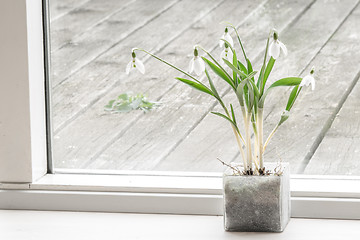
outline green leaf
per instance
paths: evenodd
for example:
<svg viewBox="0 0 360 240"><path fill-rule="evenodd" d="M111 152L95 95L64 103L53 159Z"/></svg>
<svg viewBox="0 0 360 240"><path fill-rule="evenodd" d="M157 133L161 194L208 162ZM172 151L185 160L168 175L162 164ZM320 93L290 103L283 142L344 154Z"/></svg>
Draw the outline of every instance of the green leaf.
<svg viewBox="0 0 360 240"><path fill-rule="evenodd" d="M258 80L256 83L256 86L259 87L257 88L261 90L260 85L261 80L264 73L264 64L261 68Z"/></svg>
<svg viewBox="0 0 360 240"><path fill-rule="evenodd" d="M262 81L262 85L260 90L261 94L264 92L264 89L269 76L271 72L275 62L275 59L272 57L271 56L266 67Z"/></svg>
<svg viewBox="0 0 360 240"><path fill-rule="evenodd" d="M235 66L226 59L224 57L223 60L225 63L226 64L235 72L240 76L244 78L247 78L248 76L248 75L241 71Z"/></svg>
<svg viewBox="0 0 360 240"><path fill-rule="evenodd" d="M299 95L299 93L301 89L301 87L299 91L299 86L295 86L291 92L289 96L289 97L286 108L287 111L290 111L296 100L298 95Z"/></svg>
<svg viewBox="0 0 360 240"><path fill-rule="evenodd" d="M125 93L118 96L119 101L120 99L123 100L127 100L129 97L127 93Z"/></svg>
<svg viewBox="0 0 360 240"><path fill-rule="evenodd" d="M215 64L204 57L201 58L205 61L205 62L214 72L228 83L231 87L235 89L234 83L233 82L222 69L216 66Z"/></svg>
<svg viewBox="0 0 360 240"><path fill-rule="evenodd" d="M259 95L258 90L256 86L251 80L251 78L257 73L256 71L251 73L250 73L247 78L242 81L241 82L238 86L236 90L236 94L238 98L239 102L241 106L244 106L244 91L246 96L245 97L246 103L248 102L247 93L247 85L245 85L251 83L249 84L253 87L251 88L254 92L256 97L260 96Z"/></svg>
<svg viewBox="0 0 360 240"><path fill-rule="evenodd" d="M271 72L275 62L275 60L272 56L269 60L269 61L266 67L264 77L263 86L265 86L265 84Z"/></svg>
<svg viewBox="0 0 360 240"><path fill-rule="evenodd" d="M233 50L233 64L237 69L238 67L238 62L235 50ZM239 83L237 75L237 72L235 71L233 71L233 78L235 85L236 88L238 84Z"/></svg>
<svg viewBox="0 0 360 240"><path fill-rule="evenodd" d="M231 111L232 117L232 119L236 126L236 123L237 125L234 111L232 104L230 104Z"/></svg>
<svg viewBox="0 0 360 240"><path fill-rule="evenodd" d="M247 68L239 61L238 62L238 63L240 70L246 74L248 74Z"/></svg>
<svg viewBox="0 0 360 240"><path fill-rule="evenodd" d="M247 58L246 57L247 65L248 73L252 73L253 71L252 65L249 59Z"/></svg>
<svg viewBox="0 0 360 240"><path fill-rule="evenodd" d="M208 94L212 96L214 96L210 89L209 89L205 86L201 84L187 79L177 77L174 79L176 79L196 89L203 92Z"/></svg>
<svg viewBox="0 0 360 240"><path fill-rule="evenodd" d="M259 107L263 108L263 107L265 100L266 97L270 90L276 87L283 86L295 86L300 84L302 80L302 78L298 77L289 77L285 78L278 80L272 84L270 86L262 96L259 102Z"/></svg>
<svg viewBox="0 0 360 240"><path fill-rule="evenodd" d="M223 114L222 114L218 112L210 112L213 114L221 117L225 119L231 123L235 128L238 133L239 133L239 130L235 122L228 117Z"/></svg>
<svg viewBox="0 0 360 240"><path fill-rule="evenodd" d="M275 87L282 86L293 86L301 84L302 78L298 77L286 77L288 78L283 78L279 80L278 80L269 86L268 90Z"/></svg>
<svg viewBox="0 0 360 240"><path fill-rule="evenodd" d="M210 87L214 96L219 100L221 99L218 93L212 80L206 68L205 71L205 72L209 82Z"/></svg>
<svg viewBox="0 0 360 240"><path fill-rule="evenodd" d="M108 111L112 109L113 105L113 103L116 101L114 100L110 100L106 106L104 106L105 110L109 110Z"/></svg>

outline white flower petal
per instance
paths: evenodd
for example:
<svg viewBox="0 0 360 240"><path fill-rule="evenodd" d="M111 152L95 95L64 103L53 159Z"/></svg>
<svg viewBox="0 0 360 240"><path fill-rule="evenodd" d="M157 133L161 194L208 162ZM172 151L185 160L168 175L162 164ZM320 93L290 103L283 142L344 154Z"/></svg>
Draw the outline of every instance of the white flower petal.
<svg viewBox="0 0 360 240"><path fill-rule="evenodd" d="M194 64L194 71L196 75L200 76L205 70L205 64L201 58L197 57L195 57Z"/></svg>
<svg viewBox="0 0 360 240"><path fill-rule="evenodd" d="M224 49L221 53L220 57L221 63L225 64L225 61L224 63L223 58L227 60L232 63L233 61L233 54L231 50L229 49L231 48L226 48L228 49Z"/></svg>
<svg viewBox="0 0 360 240"><path fill-rule="evenodd" d="M231 49L229 49L226 56L226 59L232 63L233 61L233 53Z"/></svg>
<svg viewBox="0 0 360 240"><path fill-rule="evenodd" d="M194 70L194 58L192 58L189 64L189 73L192 73Z"/></svg>
<svg viewBox="0 0 360 240"><path fill-rule="evenodd" d="M224 47L224 41L222 40L221 39L224 39L224 35L223 35L219 41L219 47L222 48Z"/></svg>
<svg viewBox="0 0 360 240"><path fill-rule="evenodd" d="M284 54L284 56L288 56L287 55L288 52L286 47L281 41L277 41L279 42L279 45L281 49Z"/></svg>
<svg viewBox="0 0 360 240"><path fill-rule="evenodd" d="M311 88L313 92L315 89L315 80L312 76L311 83Z"/></svg>
<svg viewBox="0 0 360 240"><path fill-rule="evenodd" d="M135 64L136 68L141 72L139 73L145 74L145 68L143 63L139 59L135 58Z"/></svg>
<svg viewBox="0 0 360 240"><path fill-rule="evenodd" d="M223 58L227 59L226 58L226 54L225 49L221 52L220 56L220 60L223 64L224 63Z"/></svg>
<svg viewBox="0 0 360 240"><path fill-rule="evenodd" d="M312 85L312 89L315 89L315 80L313 76L312 75L308 75L304 77L301 82L299 86L301 87L304 86L309 86L310 84Z"/></svg>
<svg viewBox="0 0 360 240"><path fill-rule="evenodd" d="M277 41L272 41L269 47L269 55L275 59L277 59L279 57L280 53L280 46Z"/></svg>
<svg viewBox="0 0 360 240"><path fill-rule="evenodd" d="M234 45L233 40L230 34L229 33L225 33L223 38L228 42L229 42L229 43L231 46L232 48Z"/></svg>
<svg viewBox="0 0 360 240"><path fill-rule="evenodd" d="M129 74L131 70L133 62L134 61L131 61L127 64L126 69L126 74Z"/></svg>

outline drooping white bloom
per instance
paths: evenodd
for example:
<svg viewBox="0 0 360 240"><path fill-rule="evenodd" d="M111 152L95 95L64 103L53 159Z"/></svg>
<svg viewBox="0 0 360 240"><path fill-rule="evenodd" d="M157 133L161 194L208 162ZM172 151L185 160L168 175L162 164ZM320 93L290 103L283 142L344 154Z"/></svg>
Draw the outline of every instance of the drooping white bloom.
<svg viewBox="0 0 360 240"><path fill-rule="evenodd" d="M279 41L277 32L275 31L273 35L273 37L269 46L268 52L269 56L274 57L272 58L277 59L280 55L281 51L286 57L287 53L287 49L285 45L280 41Z"/></svg>
<svg viewBox="0 0 360 240"><path fill-rule="evenodd" d="M205 64L203 60L198 56L198 51L195 47L194 52L194 56L191 60L189 64L189 73L195 72L196 75L200 76L205 70Z"/></svg>
<svg viewBox="0 0 360 240"><path fill-rule="evenodd" d="M223 51L222 51L220 56L221 62L225 64L223 60L223 58L227 60L232 63L233 61L233 53L231 49L225 45L225 47Z"/></svg>
<svg viewBox="0 0 360 240"><path fill-rule="evenodd" d="M299 87L308 86L311 84L311 89L314 90L315 88L315 78L313 76L314 72L314 68L311 69L313 70L311 70L309 75L305 76L302 80L299 86Z"/></svg>
<svg viewBox="0 0 360 240"><path fill-rule="evenodd" d="M234 45L233 40L231 36L228 32L228 30L229 29L225 28L225 32L222 36L221 39L225 39L231 46L232 48ZM225 42L222 40L220 40L219 43L219 45L221 48L225 46Z"/></svg>
<svg viewBox="0 0 360 240"><path fill-rule="evenodd" d="M128 74L134 69L138 69L140 73L145 74L145 69L144 65L136 56L135 52L133 50L132 55L132 59L127 65L126 70L126 74Z"/></svg>

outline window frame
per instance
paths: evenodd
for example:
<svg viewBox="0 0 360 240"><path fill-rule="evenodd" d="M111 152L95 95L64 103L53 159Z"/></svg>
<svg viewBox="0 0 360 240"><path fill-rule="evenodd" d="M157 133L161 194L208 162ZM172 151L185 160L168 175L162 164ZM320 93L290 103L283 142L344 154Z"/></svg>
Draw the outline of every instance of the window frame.
<svg viewBox="0 0 360 240"><path fill-rule="evenodd" d="M9 90L25 93L17 95L16 101L23 109L15 116L10 109L5 109L5 114L0 116L0 120L12 134L0 136L0 143L8 149L0 151L0 209L64 210L71 211L131 212L144 213L163 213L221 215L223 211L222 194L222 179L220 173L166 173L142 172L106 171L95 174L64 172L53 173L51 165L50 137L49 112L50 93L47 81L49 64L46 54L49 42L45 36L47 27L46 22L47 0L5 0L0 2L0 8L7 12L9 7L17 12L2 16L5 20L0 21L0 30L8 34L16 34L18 41L6 42L5 54L0 55L0 61L4 61L9 53L26 59L26 62L10 61L8 67L19 71L5 72L5 77L12 80L1 83L0 93L0 101L4 102L12 94ZM360 177L291 175L292 217L325 218L360 219L360 212L353 209L360 209ZM15 137L17 144L11 144ZM10 27L5 24L11 21ZM21 118L21 122L15 120Z"/></svg>

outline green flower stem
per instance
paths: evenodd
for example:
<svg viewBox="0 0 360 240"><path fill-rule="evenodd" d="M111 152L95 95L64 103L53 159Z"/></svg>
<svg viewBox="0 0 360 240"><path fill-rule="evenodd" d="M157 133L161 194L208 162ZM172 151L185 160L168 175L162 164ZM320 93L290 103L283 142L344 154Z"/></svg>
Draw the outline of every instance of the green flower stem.
<svg viewBox="0 0 360 240"><path fill-rule="evenodd" d="M265 152L265 150L272 137L273 137L275 133L279 127L281 125L277 124L268 137L263 147L263 152Z"/></svg>
<svg viewBox="0 0 360 240"><path fill-rule="evenodd" d="M242 135L239 135L234 126L232 124L232 128L235 135L236 139L240 152L242 156L244 167L245 169L249 168L247 166L246 158L245 157L245 153L242 145L240 141L240 137L238 137ZM243 141L245 140L243 139L242 139Z"/></svg>
<svg viewBox="0 0 360 240"><path fill-rule="evenodd" d="M261 82L259 83L260 89L260 94L262 97L263 91L264 93L264 88L262 87L263 85L264 77L266 66L267 52L268 54L269 41L271 36L272 30L271 30L268 37L266 47L264 58L263 65L261 69L260 77L259 81Z"/></svg>
<svg viewBox="0 0 360 240"><path fill-rule="evenodd" d="M227 25L227 27L232 27L230 28L234 29L235 32L237 36L238 41L242 50L245 60L247 60L248 59L245 52L243 45L237 30L235 26L234 26L230 23L229 22L225 22Z"/></svg>
<svg viewBox="0 0 360 240"><path fill-rule="evenodd" d="M229 112L227 108L225 106L221 99L216 98L220 104L223 108L225 112L225 113L229 119L233 118L231 117ZM243 137L240 132L237 131L233 125L230 126L234 127L235 131L242 141L245 146L245 141Z"/></svg>
<svg viewBox="0 0 360 240"><path fill-rule="evenodd" d="M259 165L260 169L263 169L264 165L263 152L264 154L263 147L263 108L259 108L256 117L257 120L256 120L258 132L258 140L259 158Z"/></svg>
<svg viewBox="0 0 360 240"><path fill-rule="evenodd" d="M194 80L200 84L203 85L198 79L194 78L194 77L183 70L162 59L159 57L143 49L138 48L134 48L133 51L137 51L135 50L141 51L147 54L164 63L180 72Z"/></svg>
<svg viewBox="0 0 360 240"><path fill-rule="evenodd" d="M247 156L246 154L247 162L247 169L245 170L252 170L252 159L251 142L250 125L250 121L251 115L249 114L246 115L245 124L245 132L246 142Z"/></svg>

